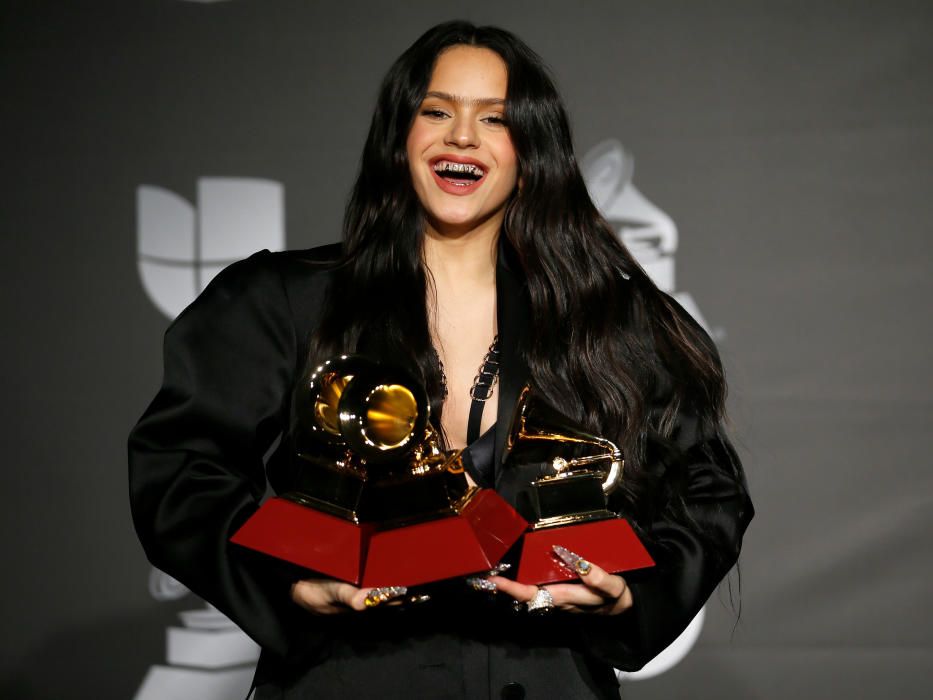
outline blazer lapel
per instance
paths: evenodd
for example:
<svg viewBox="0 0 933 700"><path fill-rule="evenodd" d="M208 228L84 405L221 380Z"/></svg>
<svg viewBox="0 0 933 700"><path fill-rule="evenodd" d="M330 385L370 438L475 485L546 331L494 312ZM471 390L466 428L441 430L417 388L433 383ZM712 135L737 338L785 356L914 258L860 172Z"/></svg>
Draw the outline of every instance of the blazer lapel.
<svg viewBox="0 0 933 700"><path fill-rule="evenodd" d="M521 352L526 345L530 323L530 309L524 284L513 270L516 263L509 261L506 246L500 243L498 255L496 279L497 289L497 318L500 352L500 368L494 463L497 477L502 460L507 434L520 392L531 374Z"/></svg>

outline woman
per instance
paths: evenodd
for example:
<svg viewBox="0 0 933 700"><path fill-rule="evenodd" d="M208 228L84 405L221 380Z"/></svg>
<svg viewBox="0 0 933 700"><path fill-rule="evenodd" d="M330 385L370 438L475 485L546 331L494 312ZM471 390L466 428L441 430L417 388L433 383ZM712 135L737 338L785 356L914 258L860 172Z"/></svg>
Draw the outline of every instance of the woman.
<svg viewBox="0 0 933 700"><path fill-rule="evenodd" d="M395 62L383 83L346 216L343 245L281 254L260 253L225 270L166 332L164 386L130 437L131 493L135 523L150 560L232 617L264 648L256 679L257 697L618 697L613 667L637 670L680 634L736 560L752 511L740 465L720 429L726 385L714 346L700 328L647 278L593 206L576 165L564 108L538 56L509 32L455 21L430 29ZM649 571L619 577L594 566L580 583L549 586L544 593L497 575L486 579L500 594L489 597L457 582L439 586L429 604L368 607L391 595L320 578L226 543L230 535L256 508L267 486L262 459L282 436L265 467L273 489L288 489L292 389L306 371L324 359L351 351L413 367L429 389L433 417L450 449L468 446L470 478L514 501L534 475L501 467L507 422L524 383L586 429L620 443L626 456L624 480L611 505L631 518L658 564ZM512 599L558 610L545 617L513 612ZM498 357L498 381L475 382L478 367L493 368Z"/></svg>

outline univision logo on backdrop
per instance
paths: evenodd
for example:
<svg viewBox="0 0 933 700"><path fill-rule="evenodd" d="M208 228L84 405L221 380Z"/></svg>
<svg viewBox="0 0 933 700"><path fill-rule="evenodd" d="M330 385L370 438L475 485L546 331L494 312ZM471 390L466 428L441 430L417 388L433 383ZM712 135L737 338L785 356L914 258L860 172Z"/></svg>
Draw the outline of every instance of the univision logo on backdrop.
<svg viewBox="0 0 933 700"><path fill-rule="evenodd" d="M155 185L140 185L137 190L138 269L145 291L159 310L172 320L198 295L218 272L228 265L264 248L274 251L284 249L284 190L280 183L269 180L227 177L204 177L197 180L196 202L192 203L170 190Z"/></svg>
<svg viewBox="0 0 933 700"><path fill-rule="evenodd" d="M166 188L142 184L137 191L138 268L144 290L158 309L171 319L186 308L222 268L263 248L275 251L284 249L284 190L280 183L269 180L227 177L199 177L194 204ZM257 646L225 616L211 606L181 613L181 624L166 629L166 663L151 667L134 700L167 700L180 697L195 697L205 700L224 700L242 697L250 682L259 651ZM676 288L675 259L679 235L673 219L641 193L633 183L634 159L617 140L606 140L593 147L581 160L587 187L598 208L657 286L674 297L715 338L723 332L711 330L690 293ZM663 652L637 673L619 673L624 680L647 679L675 666L693 647L701 631L705 614L702 608L686 630ZM156 600L175 600L189 593L184 586L160 571L152 570L149 590Z"/></svg>
<svg viewBox="0 0 933 700"><path fill-rule="evenodd" d="M143 288L155 306L171 320L190 304L220 270L260 249L283 250L285 242L284 221L284 189L280 183L269 180L227 177L205 177L197 179L195 203L165 188L146 184L137 188L137 264ZM202 700L224 700L242 697L250 683L260 648L228 618L210 605L180 613L180 624L166 628L166 663L151 666L135 696L135 700L172 700L176 698L198 698ZM155 568L150 574L149 591L157 601L178 600L189 592L183 585Z"/></svg>

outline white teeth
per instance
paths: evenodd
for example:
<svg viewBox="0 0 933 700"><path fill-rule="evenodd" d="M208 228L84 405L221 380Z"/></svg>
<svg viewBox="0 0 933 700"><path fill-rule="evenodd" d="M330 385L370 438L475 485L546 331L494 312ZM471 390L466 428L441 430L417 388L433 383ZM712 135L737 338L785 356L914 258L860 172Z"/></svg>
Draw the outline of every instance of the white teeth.
<svg viewBox="0 0 933 700"><path fill-rule="evenodd" d="M470 173L480 178L485 174L483 170L475 165L471 164L453 162L451 161L442 160L435 163L433 167L436 172L447 172Z"/></svg>

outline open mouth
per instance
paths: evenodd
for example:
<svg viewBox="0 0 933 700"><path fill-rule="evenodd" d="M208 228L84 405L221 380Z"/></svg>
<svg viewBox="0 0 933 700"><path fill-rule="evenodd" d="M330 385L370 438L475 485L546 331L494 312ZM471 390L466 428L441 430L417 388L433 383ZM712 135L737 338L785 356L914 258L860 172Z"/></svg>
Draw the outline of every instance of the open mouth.
<svg viewBox="0 0 933 700"><path fill-rule="evenodd" d="M468 188L482 180L486 173L480 166L472 163L463 163L446 160L437 160L432 166L435 175L442 181L455 187Z"/></svg>

